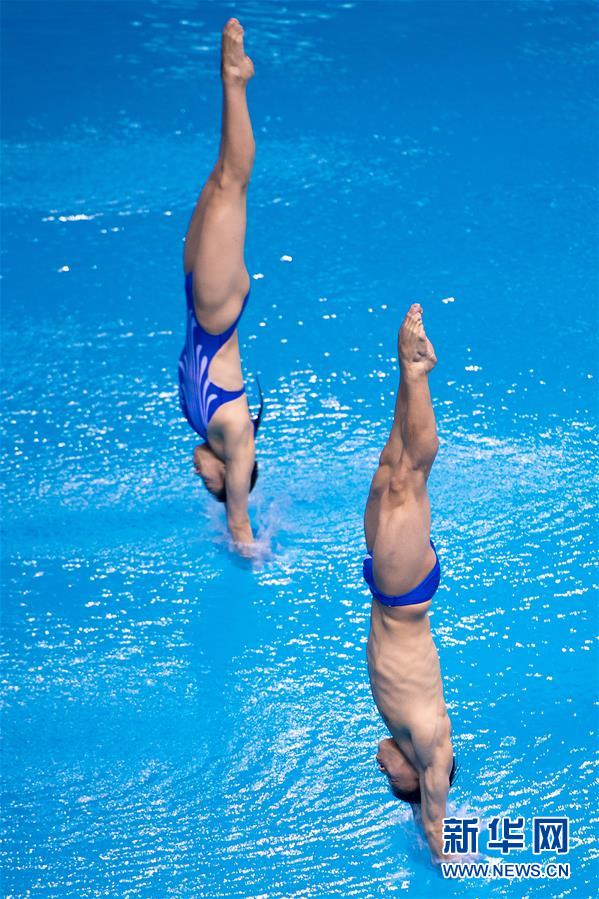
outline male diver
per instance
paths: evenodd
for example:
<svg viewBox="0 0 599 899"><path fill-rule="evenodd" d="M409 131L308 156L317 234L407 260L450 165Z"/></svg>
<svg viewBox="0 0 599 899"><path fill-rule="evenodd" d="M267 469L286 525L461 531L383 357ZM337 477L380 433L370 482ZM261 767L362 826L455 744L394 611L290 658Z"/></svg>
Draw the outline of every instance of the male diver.
<svg viewBox="0 0 599 899"><path fill-rule="evenodd" d="M222 36L221 73L223 92L221 139L218 159L199 197L185 238L184 261L187 320L185 344L179 359L179 398L182 411L190 425L204 441L195 447L193 458L195 469L208 490L217 500L226 504L227 524L233 540L241 548L254 542L248 512L248 497L256 482L258 471L255 455L255 438L262 411L253 422L250 415L242 374L237 327L248 299L250 279L244 261L244 243L246 227L246 196L255 154L255 146L246 98L246 85L255 72L252 61L244 52L243 29L237 19L232 18L225 25Z"/></svg>
<svg viewBox="0 0 599 899"><path fill-rule="evenodd" d="M399 331L398 344L400 375L393 425L370 488L365 511L365 533L368 552L362 570L373 597L367 654L370 683L375 703L392 737L381 740L376 757L381 771L387 775L394 796L410 804L422 825L434 862L444 860L442 832L447 796L456 771L451 739L451 727L444 699L438 654L431 635L428 611L440 580L440 564L430 536L431 516L427 482L439 445L427 377L438 360L424 330L421 305L412 304Z"/></svg>

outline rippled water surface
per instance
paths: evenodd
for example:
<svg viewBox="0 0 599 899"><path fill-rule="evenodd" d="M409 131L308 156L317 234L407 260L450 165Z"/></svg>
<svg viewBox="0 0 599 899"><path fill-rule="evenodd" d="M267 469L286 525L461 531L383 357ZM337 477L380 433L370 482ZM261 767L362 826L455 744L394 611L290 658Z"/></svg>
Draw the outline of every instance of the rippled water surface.
<svg viewBox="0 0 599 899"><path fill-rule="evenodd" d="M594 896L596 623L593 561L596 439L596 7L587 3L240 3L236 8L258 73L249 94L259 152L250 197L248 264L256 280L241 334L251 396L258 372L267 398L259 443L261 475L251 509L263 547L259 563L241 563L228 549L222 514L191 473L193 435L177 409L175 366L185 327L180 245L196 193L215 156L219 116L218 29L233 8L220 3L139 2L3 4L3 458L4 814L7 837L1 851L5 896L275 897L488 896ZM383 729L369 696L365 660L369 599L361 581L363 503L390 420L396 383L395 334L403 310L421 300L440 362L431 380L442 444L431 482L435 535L445 572L432 614L462 771L451 794L451 809L487 820L496 815L570 815L571 880L453 885L439 881L405 809L388 793L373 759ZM533 861L530 844L514 860Z"/></svg>

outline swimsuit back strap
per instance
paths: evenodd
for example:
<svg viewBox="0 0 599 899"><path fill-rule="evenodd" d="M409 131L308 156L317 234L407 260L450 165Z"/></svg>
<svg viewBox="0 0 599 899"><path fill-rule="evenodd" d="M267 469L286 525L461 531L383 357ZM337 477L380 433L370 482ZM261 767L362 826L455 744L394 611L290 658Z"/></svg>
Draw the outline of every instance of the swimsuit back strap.
<svg viewBox="0 0 599 899"><path fill-rule="evenodd" d="M237 390L227 390L211 383L211 390L216 397L217 402L211 405L208 411L206 421L206 427L207 427L216 411L227 403L236 399L244 395L245 391L245 386ZM207 441L207 433L205 438Z"/></svg>
<svg viewBox="0 0 599 899"><path fill-rule="evenodd" d="M220 398L219 406L225 403L229 402L242 396L245 392L245 386L243 386L239 389L235 390L228 390L220 387L216 387L216 385L212 384L212 388L217 390L219 394L219 400Z"/></svg>

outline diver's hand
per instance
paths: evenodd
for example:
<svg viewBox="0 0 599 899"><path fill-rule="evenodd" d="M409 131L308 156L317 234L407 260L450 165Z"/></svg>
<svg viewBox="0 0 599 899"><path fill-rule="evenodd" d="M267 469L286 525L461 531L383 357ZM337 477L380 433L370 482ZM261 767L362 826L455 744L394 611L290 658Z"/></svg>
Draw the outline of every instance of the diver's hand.
<svg viewBox="0 0 599 899"><path fill-rule="evenodd" d="M229 521L228 525L231 536L237 550L244 556L244 548L251 550L254 540L249 518L241 522L235 522Z"/></svg>

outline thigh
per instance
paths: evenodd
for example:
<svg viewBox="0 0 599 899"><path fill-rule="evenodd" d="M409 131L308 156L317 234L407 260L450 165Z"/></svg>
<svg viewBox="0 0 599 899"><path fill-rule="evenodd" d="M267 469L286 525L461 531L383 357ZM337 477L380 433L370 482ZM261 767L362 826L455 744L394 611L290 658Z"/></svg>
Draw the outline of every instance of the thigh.
<svg viewBox="0 0 599 899"><path fill-rule="evenodd" d="M376 533L372 550L374 579L379 590L389 595L400 595L408 592L418 585L432 569L435 563L435 554L430 544L430 530L431 520L430 505L425 478L421 472L409 470L398 475L395 471L391 477L388 488L380 502Z"/></svg>
<svg viewBox="0 0 599 899"><path fill-rule="evenodd" d="M364 514L364 526L366 545L369 552L372 552L376 539L382 499L388 489L389 482L391 475L391 470L389 466L384 464L379 464L371 483Z"/></svg>
<svg viewBox="0 0 599 899"><path fill-rule="evenodd" d="M394 424L379 459L379 464L371 483L364 515L364 526L366 543L368 551L372 552L377 532L382 500L388 493L394 471L400 469L403 463L404 452L400 429Z"/></svg>
<svg viewBox="0 0 599 899"><path fill-rule="evenodd" d="M212 175L204 187L195 208L185 240L184 262L185 272L193 271L194 299L198 316L209 317L222 312L230 312L233 319L237 313L239 303L249 288L249 278L244 261L244 245L246 229L246 191L238 185L221 186Z"/></svg>

